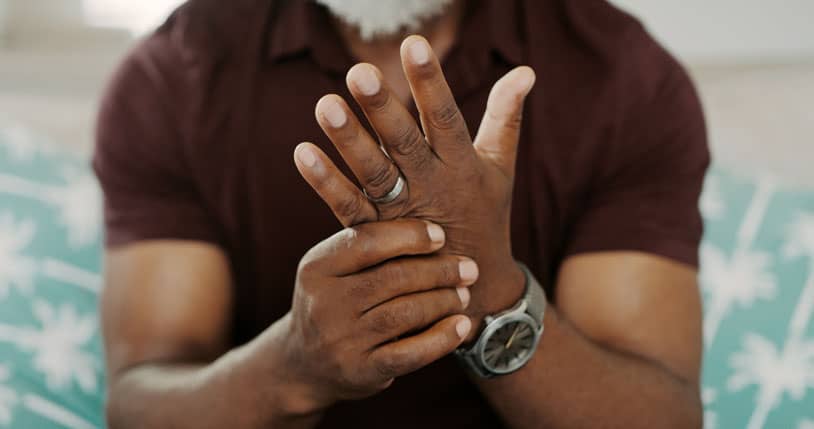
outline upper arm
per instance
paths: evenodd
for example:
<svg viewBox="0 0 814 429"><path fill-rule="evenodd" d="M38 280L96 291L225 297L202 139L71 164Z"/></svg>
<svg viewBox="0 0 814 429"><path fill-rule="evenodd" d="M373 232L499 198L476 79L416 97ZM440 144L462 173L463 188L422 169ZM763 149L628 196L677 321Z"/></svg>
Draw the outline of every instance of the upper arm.
<svg viewBox="0 0 814 429"><path fill-rule="evenodd" d="M107 242L106 283L102 301L103 328L109 369L113 377L125 368L153 360L198 361L216 357L225 347L230 319L231 295L230 272L222 238L222 229L215 214L204 200L185 148L189 136L184 127L187 98L194 81L170 35L171 26L166 26L140 44L125 60L114 76L101 102L93 164L104 194L106 238Z"/></svg>
<svg viewBox="0 0 814 429"><path fill-rule="evenodd" d="M102 294L101 309L107 364L111 379L127 368L148 362L203 362L212 360L225 352L228 345L231 308L231 284L227 258L217 247L201 242L165 241L145 241L122 247L108 249L106 262L105 287Z"/></svg>
<svg viewBox="0 0 814 429"><path fill-rule="evenodd" d="M681 379L694 384L699 382L702 349L701 306L695 268L654 255L636 252L605 252L573 256L561 266L557 287L557 310L582 333L596 342L611 349L643 358L662 366Z"/></svg>
<svg viewBox="0 0 814 429"><path fill-rule="evenodd" d="M698 201L709 160L704 116L694 86L683 69L651 39L637 32L636 41L629 43L629 55L622 59L619 100L624 100L613 141L603 142L609 149L589 189L580 215L574 222L557 285L557 304L562 313L589 337L604 345L657 362L688 381L698 382L702 344L702 313L696 277L699 244L704 231Z"/></svg>

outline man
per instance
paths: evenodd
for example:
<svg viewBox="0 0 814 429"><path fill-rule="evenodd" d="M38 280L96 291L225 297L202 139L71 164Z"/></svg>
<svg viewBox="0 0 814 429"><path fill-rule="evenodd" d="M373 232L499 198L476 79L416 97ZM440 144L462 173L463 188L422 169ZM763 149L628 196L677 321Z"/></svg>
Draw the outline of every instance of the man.
<svg viewBox="0 0 814 429"><path fill-rule="evenodd" d="M702 228L696 204L708 160L703 119L693 88L680 66L631 18L601 0L413 0L231 1L195 0L186 4L128 57L114 79L102 105L95 165L106 195L107 283L102 304L110 389L108 419L111 427L309 428L314 427L699 427L700 307L696 280L697 248ZM316 101L316 123L309 115Z"/></svg>

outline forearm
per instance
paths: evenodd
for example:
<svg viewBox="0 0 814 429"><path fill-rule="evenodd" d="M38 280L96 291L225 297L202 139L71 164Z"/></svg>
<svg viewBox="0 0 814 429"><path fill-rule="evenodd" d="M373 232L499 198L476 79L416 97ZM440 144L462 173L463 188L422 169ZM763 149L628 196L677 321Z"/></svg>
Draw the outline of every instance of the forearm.
<svg viewBox="0 0 814 429"><path fill-rule="evenodd" d="M510 427L518 429L547 427L552 428L601 427L620 428L701 428L702 410L698 388L694 382L683 380L657 364L643 359L615 352L590 341L557 314L553 306L548 307L544 322L545 330L535 357L522 369L513 375L478 381L479 387Z"/></svg>
<svg viewBox="0 0 814 429"><path fill-rule="evenodd" d="M208 428L263 429L303 429L315 426L320 416L314 414L300 414L283 379L281 368L275 368L274 357L270 351L265 336L272 336L274 332L266 332L255 340L224 355L212 363L204 364L144 364L130 369L122 373L111 383L107 413L108 424L111 429L122 429L152 427L204 429Z"/></svg>

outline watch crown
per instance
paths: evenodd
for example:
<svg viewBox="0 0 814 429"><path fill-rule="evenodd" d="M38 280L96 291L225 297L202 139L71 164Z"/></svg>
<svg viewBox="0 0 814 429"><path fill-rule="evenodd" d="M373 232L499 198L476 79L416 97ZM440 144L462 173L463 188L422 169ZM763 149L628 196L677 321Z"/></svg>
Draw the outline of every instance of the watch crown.
<svg viewBox="0 0 814 429"><path fill-rule="evenodd" d="M494 321L494 317L487 315L484 319L485 324L487 324L487 325L493 322Z"/></svg>

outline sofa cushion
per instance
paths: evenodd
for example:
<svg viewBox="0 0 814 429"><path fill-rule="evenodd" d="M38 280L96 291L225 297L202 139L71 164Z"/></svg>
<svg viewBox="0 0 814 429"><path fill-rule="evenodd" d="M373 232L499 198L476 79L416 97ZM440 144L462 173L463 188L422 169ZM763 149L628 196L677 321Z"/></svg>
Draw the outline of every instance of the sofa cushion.
<svg viewBox="0 0 814 429"><path fill-rule="evenodd" d="M97 317L97 297L101 284L100 275L100 196L95 180L85 162L54 150L21 127L0 124L0 427L27 428L80 428L103 427L104 370Z"/></svg>
<svg viewBox="0 0 814 429"><path fill-rule="evenodd" d="M769 177L740 177L715 170L708 176L701 204L705 219L706 231L701 250L701 281L705 307L705 352L703 386L707 428L814 428L814 325L811 320L814 303L814 191L784 186Z"/></svg>

